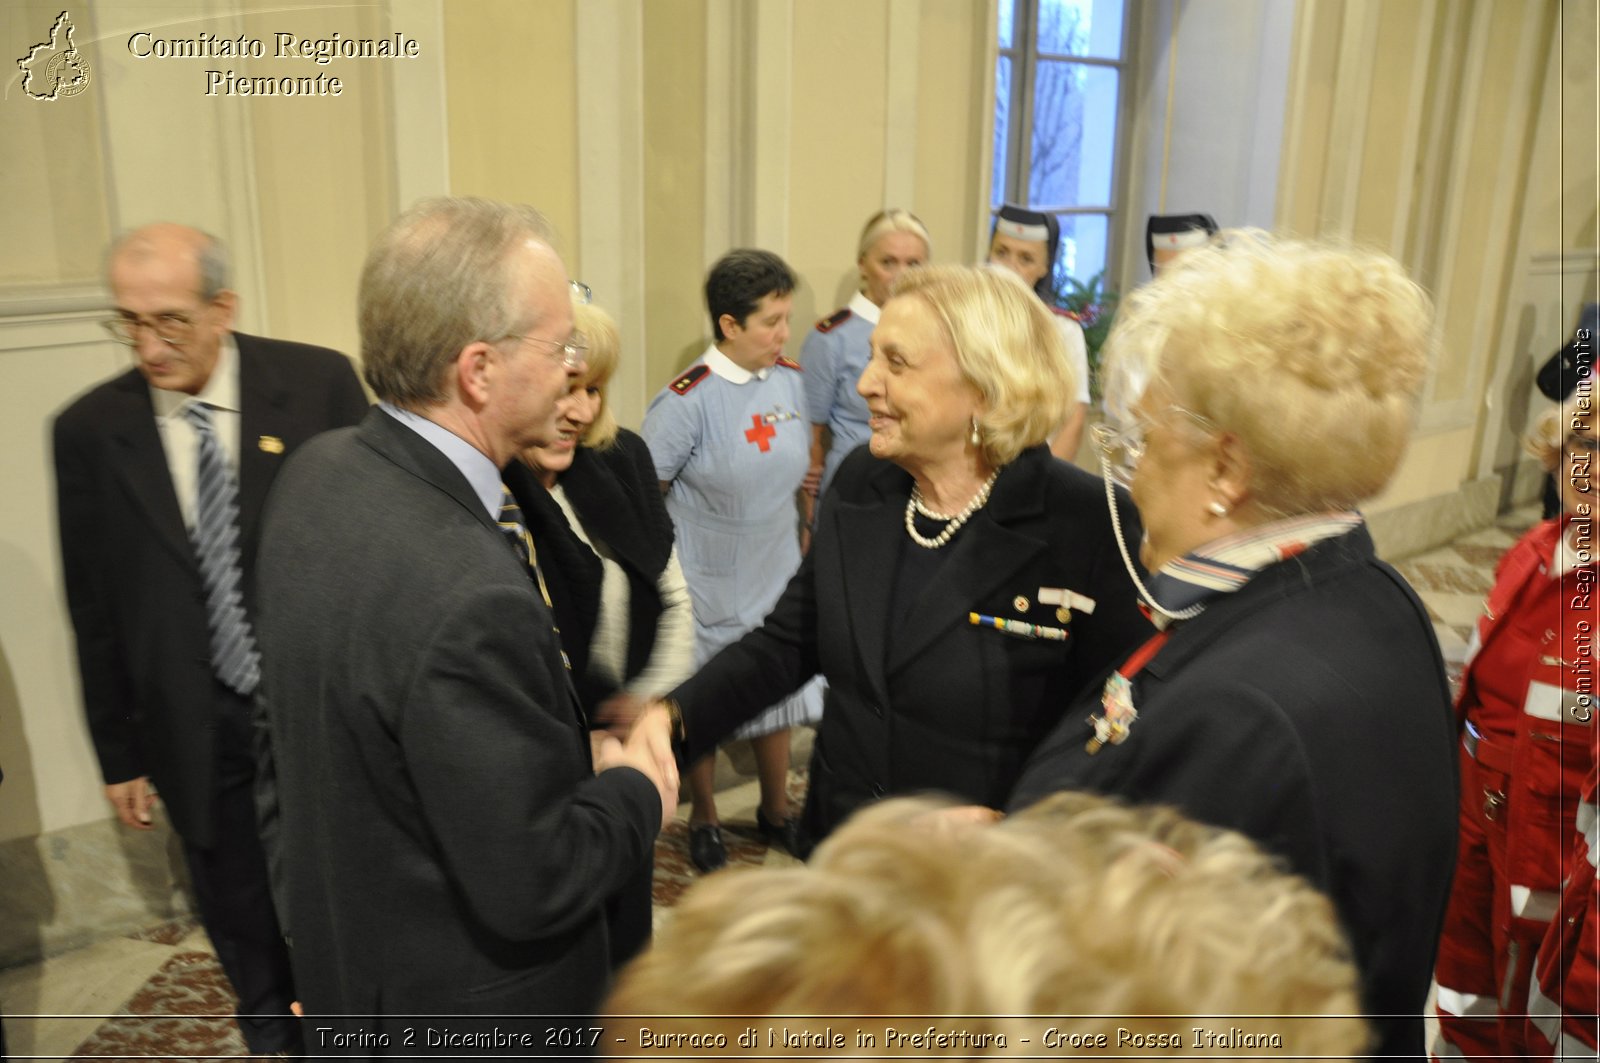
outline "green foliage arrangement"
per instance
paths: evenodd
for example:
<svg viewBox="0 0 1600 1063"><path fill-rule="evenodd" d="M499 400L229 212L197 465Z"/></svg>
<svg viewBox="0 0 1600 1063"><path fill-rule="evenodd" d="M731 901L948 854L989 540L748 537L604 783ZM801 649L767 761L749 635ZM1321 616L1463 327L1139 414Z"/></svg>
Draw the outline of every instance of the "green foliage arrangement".
<svg viewBox="0 0 1600 1063"><path fill-rule="evenodd" d="M1119 295L1105 284L1105 271L1101 271L1083 282L1069 275L1063 277L1055 291L1056 304L1071 313L1083 330L1087 349L1087 358L1090 368L1092 397L1097 403L1101 396L1100 375L1101 351L1114 321Z"/></svg>

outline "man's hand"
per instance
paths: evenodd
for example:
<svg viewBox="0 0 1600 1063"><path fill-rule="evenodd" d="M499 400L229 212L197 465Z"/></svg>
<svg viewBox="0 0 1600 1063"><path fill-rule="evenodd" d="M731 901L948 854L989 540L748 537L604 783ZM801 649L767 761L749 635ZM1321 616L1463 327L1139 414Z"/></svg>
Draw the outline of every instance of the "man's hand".
<svg viewBox="0 0 1600 1063"><path fill-rule="evenodd" d="M595 764L598 771L619 767L632 767L644 774L657 788L661 799L663 828L674 818L678 801L679 776L672 748L670 719L666 710L658 704L654 704L638 718L624 743L609 735L601 739L600 751Z"/></svg>
<svg viewBox="0 0 1600 1063"><path fill-rule="evenodd" d="M147 831L153 829L153 819L151 810L157 796L147 777L140 777L122 782L105 786L105 793L123 824L133 829Z"/></svg>

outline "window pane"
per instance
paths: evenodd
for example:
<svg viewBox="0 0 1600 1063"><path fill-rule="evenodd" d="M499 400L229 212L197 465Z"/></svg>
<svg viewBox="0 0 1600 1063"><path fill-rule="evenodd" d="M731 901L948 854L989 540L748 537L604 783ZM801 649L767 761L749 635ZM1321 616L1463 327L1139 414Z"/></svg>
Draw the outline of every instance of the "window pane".
<svg viewBox="0 0 1600 1063"><path fill-rule="evenodd" d="M1123 0L1040 0L1038 19L1038 52L1109 59L1121 59Z"/></svg>
<svg viewBox="0 0 1600 1063"><path fill-rule="evenodd" d="M1112 164L1115 156L1118 78L1116 69L1069 62L1043 60L1037 66L1028 202L1040 208L1067 206L1111 206Z"/></svg>
<svg viewBox="0 0 1600 1063"><path fill-rule="evenodd" d="M997 60L995 91L995 102L992 182L991 187L991 206L996 206L1004 201L1007 190L1007 168L1010 139L1009 135L1012 68L1011 58L1002 56Z"/></svg>
<svg viewBox="0 0 1600 1063"><path fill-rule="evenodd" d="M1014 0L999 0L998 7L998 46L1003 49L1013 47Z"/></svg>
<svg viewBox="0 0 1600 1063"><path fill-rule="evenodd" d="M1064 277L1071 276L1082 283L1105 269L1107 259L1109 216L1104 214L1058 215L1061 229L1061 241L1054 273L1057 291L1062 291Z"/></svg>

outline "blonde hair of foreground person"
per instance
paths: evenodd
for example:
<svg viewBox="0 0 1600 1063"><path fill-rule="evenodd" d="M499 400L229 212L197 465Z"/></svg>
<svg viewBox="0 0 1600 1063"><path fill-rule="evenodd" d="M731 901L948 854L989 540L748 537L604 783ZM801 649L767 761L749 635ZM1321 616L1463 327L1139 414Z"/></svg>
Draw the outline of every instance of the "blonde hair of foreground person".
<svg viewBox="0 0 1600 1063"><path fill-rule="evenodd" d="M1191 411L1243 442L1252 462L1251 493L1266 515L1282 516L1352 507L1382 490L1403 457L1434 341L1432 301L1395 260L1381 252L1275 236L1256 230L1224 230L1207 246L1190 250L1162 269L1155 280L1125 296L1106 347L1106 407L1113 417L1125 412L1147 384L1155 396Z"/></svg>
<svg viewBox="0 0 1600 1063"><path fill-rule="evenodd" d="M1024 448L1047 441L1064 422L1078 389L1060 332L1050 313L1021 280L1008 271L972 266L940 265L905 270L894 285L892 299L917 298L933 311L952 347L961 373L984 397L987 409L976 421L986 461L997 468L1013 461Z"/></svg>
<svg viewBox="0 0 1600 1063"><path fill-rule="evenodd" d="M1168 808L1129 808L1097 796L1063 792L993 826L940 821L944 801L926 798L892 799L867 808L826 841L806 867L727 872L700 881L687 893L649 951L625 970L607 1004L605 1043L634 1055L647 1029L662 1056L770 1053L767 1030L832 1030L854 1051L856 1031L873 1032L882 1051L889 1026L910 1034L936 1029L991 1036L987 1045L934 1043L935 1054L1034 1054L1076 1047L1095 1054L1226 1053L1215 1041L1197 1046L1195 1028L1242 1046L1239 1034L1278 1038L1245 1051L1344 1058L1362 1054L1368 1037L1359 1013L1356 973L1330 903L1301 878L1288 875L1243 835L1199 825ZM725 1051L670 1046L674 1032L714 1037L719 1030L728 1039ZM737 1048L736 1033L757 1029L758 1047ZM929 1055L929 1046L900 1043L906 1052Z"/></svg>

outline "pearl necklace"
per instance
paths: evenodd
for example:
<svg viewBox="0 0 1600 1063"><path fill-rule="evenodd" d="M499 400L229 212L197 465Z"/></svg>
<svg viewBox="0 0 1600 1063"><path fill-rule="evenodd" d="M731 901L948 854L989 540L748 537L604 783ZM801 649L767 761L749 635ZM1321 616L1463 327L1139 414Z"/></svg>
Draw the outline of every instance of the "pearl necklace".
<svg viewBox="0 0 1600 1063"><path fill-rule="evenodd" d="M919 486L914 483L905 513L905 528L912 541L925 549L937 549L947 544L959 529L980 509L985 505L999 473L997 468L961 511L953 515L945 515L933 511L924 505ZM922 535L915 528L915 515L919 513L930 520L947 521L946 527L931 539Z"/></svg>

